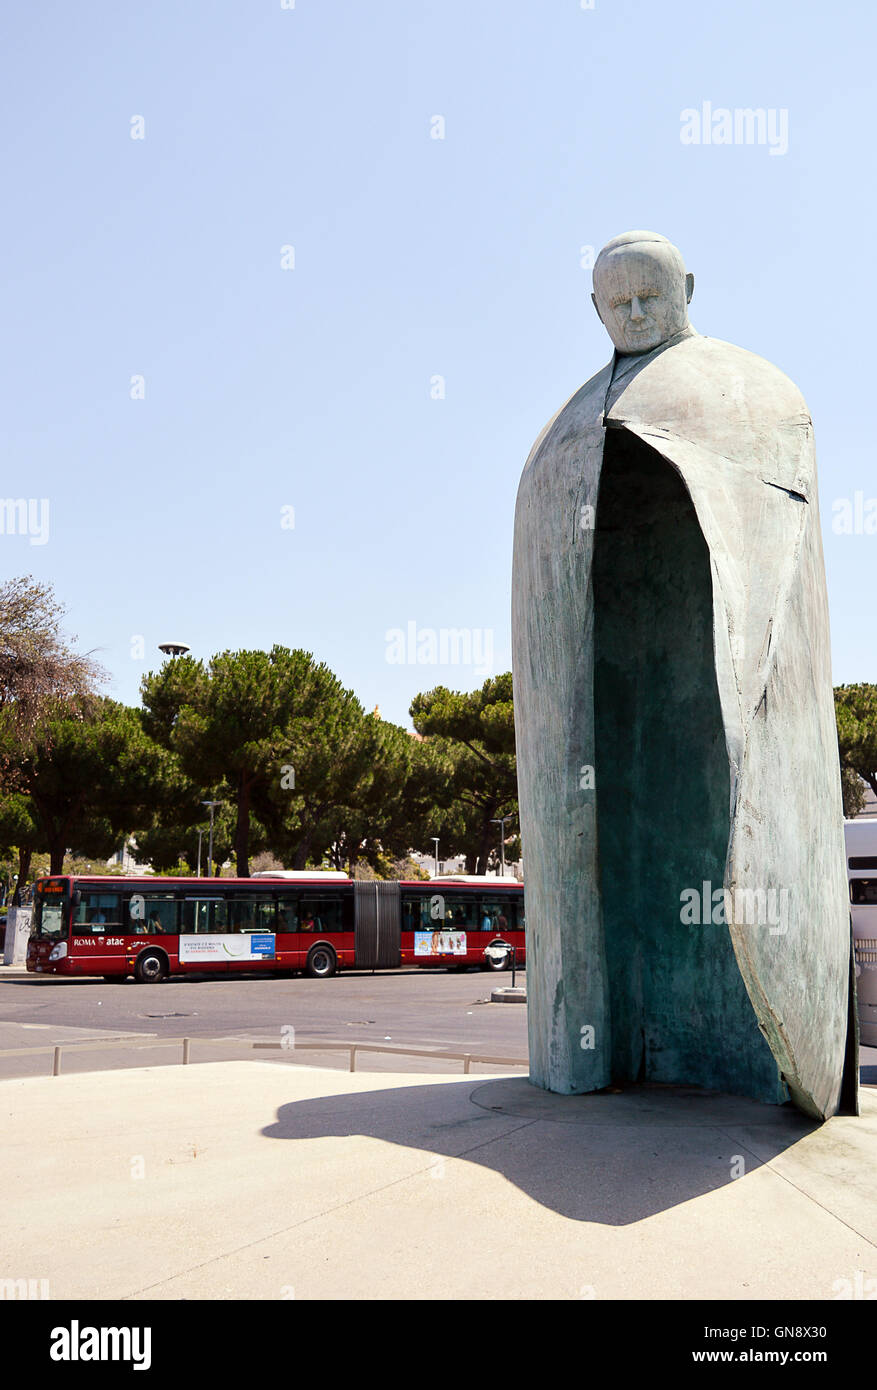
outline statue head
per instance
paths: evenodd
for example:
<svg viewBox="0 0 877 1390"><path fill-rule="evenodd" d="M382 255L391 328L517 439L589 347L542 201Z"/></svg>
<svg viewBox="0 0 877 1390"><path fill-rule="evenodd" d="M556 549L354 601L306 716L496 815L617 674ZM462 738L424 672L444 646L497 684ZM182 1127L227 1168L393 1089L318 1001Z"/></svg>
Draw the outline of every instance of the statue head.
<svg viewBox="0 0 877 1390"><path fill-rule="evenodd" d="M682 256L678 249L664 237L649 231L632 231L613 238L601 249L593 270L593 303L619 354L647 353L689 326L687 306L693 294L694 276L686 273Z"/></svg>

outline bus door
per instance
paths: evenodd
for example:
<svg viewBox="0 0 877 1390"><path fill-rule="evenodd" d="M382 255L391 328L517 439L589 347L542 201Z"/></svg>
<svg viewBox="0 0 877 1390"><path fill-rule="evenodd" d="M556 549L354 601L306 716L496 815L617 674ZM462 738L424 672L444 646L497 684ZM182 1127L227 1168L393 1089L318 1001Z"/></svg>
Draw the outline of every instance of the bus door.
<svg viewBox="0 0 877 1390"><path fill-rule="evenodd" d="M400 884L396 881L355 881L354 886L355 920L355 966L370 968L395 968L401 964L401 901Z"/></svg>

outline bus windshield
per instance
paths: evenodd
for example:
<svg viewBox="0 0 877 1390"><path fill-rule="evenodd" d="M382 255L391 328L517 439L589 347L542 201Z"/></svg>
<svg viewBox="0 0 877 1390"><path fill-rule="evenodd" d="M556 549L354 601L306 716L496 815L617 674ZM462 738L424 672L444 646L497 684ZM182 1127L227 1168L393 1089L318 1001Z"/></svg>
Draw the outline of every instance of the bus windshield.
<svg viewBox="0 0 877 1390"><path fill-rule="evenodd" d="M46 880L36 885L34 899L33 933L42 937L60 938L66 935L66 926L68 918L68 888L66 882Z"/></svg>

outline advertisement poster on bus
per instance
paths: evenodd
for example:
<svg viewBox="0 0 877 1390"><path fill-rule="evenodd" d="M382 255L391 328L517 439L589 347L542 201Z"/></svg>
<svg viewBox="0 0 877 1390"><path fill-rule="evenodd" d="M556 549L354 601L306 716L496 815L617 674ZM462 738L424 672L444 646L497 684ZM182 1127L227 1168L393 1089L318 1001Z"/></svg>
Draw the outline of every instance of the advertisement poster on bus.
<svg viewBox="0 0 877 1390"><path fill-rule="evenodd" d="M254 934L211 934L180 937L179 958L181 962L252 961L275 957L275 938L273 934Z"/></svg>
<svg viewBox="0 0 877 1390"><path fill-rule="evenodd" d="M466 938L466 933L459 931L432 931L415 932L415 957L425 957L441 955L456 955L465 956L467 951Z"/></svg>

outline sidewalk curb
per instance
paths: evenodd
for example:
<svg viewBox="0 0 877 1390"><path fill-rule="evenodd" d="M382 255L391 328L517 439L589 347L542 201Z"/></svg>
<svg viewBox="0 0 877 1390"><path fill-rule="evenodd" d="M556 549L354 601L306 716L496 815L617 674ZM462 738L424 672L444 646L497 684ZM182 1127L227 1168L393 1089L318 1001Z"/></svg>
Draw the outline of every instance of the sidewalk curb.
<svg viewBox="0 0 877 1390"><path fill-rule="evenodd" d="M526 987L521 986L495 988L491 993L491 1002L503 1003L507 1002L512 1003L522 1003L526 1004L527 1000Z"/></svg>

